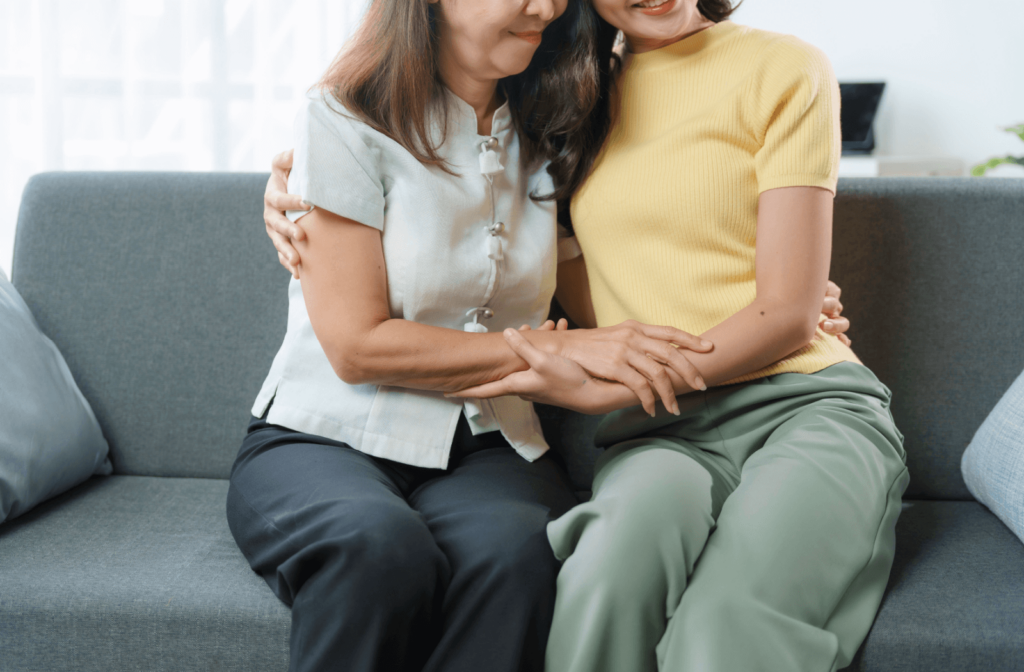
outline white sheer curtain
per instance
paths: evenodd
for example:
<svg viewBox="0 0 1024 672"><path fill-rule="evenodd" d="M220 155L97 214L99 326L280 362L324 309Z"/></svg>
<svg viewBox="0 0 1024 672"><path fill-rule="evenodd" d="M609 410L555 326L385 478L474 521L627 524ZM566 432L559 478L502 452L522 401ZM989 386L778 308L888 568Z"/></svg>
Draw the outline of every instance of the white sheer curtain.
<svg viewBox="0 0 1024 672"><path fill-rule="evenodd" d="M265 171L273 154L290 146L292 120L305 91L315 82L358 22L368 0L0 0L0 267L10 274L17 209L25 182L34 173L57 170L120 170Z"/></svg>

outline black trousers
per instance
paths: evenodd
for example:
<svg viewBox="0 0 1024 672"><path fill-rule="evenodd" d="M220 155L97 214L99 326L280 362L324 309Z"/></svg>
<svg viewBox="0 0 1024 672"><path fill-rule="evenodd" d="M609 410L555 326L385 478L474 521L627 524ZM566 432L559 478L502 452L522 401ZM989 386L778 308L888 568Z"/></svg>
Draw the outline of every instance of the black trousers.
<svg viewBox="0 0 1024 672"><path fill-rule="evenodd" d="M362 672L495 672L542 671L559 566L546 537L546 524L577 504L563 471L549 455L529 464L496 432L473 437L463 418L460 422L447 470L418 468L368 456L342 443L276 426L253 417L231 473L227 510L229 526L248 563L292 610L290 670Z"/></svg>

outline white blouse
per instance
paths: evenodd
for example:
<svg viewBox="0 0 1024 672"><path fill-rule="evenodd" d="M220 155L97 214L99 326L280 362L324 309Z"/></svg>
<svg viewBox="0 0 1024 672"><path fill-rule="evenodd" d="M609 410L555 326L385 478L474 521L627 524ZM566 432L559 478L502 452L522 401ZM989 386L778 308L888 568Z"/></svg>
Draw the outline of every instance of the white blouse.
<svg viewBox="0 0 1024 672"><path fill-rule="evenodd" d="M450 94L446 140L439 151L456 175L420 163L399 144L348 114L337 101L314 91L297 118L294 164L287 187L313 205L382 231L391 317L472 332L497 331L526 324L536 327L546 318L555 287L558 248L566 259L579 254L574 239L565 238L559 246L553 201L532 201L530 193L548 194L554 188L544 164L528 174L519 167L519 145L507 105L494 112L491 136L478 136L476 114L469 105ZM310 325L299 280L290 280L287 334L251 412L259 418L270 405L269 423L340 441L371 455L421 467L445 468L460 412L464 411L474 433L499 430L525 459L533 461L549 450L531 403L515 397L463 402L446 398L440 393L391 386L349 385L336 376ZM440 133L440 115L432 115L432 133ZM294 222L307 212L287 213Z"/></svg>

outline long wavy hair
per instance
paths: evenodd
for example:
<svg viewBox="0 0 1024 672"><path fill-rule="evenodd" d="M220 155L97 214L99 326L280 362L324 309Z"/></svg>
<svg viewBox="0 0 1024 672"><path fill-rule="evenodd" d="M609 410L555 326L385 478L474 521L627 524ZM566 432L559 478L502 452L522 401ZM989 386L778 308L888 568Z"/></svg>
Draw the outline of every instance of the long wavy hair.
<svg viewBox="0 0 1024 672"><path fill-rule="evenodd" d="M438 9L426 0L373 0L358 29L315 86L325 95L330 95L350 112L376 130L396 141L423 163L452 172L438 151L447 133L447 111L445 87L439 73ZM499 86L509 102L512 119L520 138L522 162L527 167L555 156L554 147L587 126L587 117L597 102L600 83L594 67L596 16L589 8L589 0L569 0L566 11L544 31L542 40L526 72L501 80ZM440 138L431 135L429 114L432 110L441 113L442 131Z"/></svg>

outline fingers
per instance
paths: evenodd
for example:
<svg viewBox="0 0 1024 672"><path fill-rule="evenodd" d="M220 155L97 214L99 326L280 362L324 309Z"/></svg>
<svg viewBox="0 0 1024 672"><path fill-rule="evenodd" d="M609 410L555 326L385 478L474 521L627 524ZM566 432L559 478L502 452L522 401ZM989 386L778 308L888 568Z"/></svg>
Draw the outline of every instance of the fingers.
<svg viewBox="0 0 1024 672"><path fill-rule="evenodd" d="M279 263L289 271L294 279L298 280L299 276L297 268L291 265L281 252L278 252Z"/></svg>
<svg viewBox="0 0 1024 672"><path fill-rule="evenodd" d="M297 194L291 194L286 191L267 191L264 198L265 206L277 211L282 212L294 210L301 211L309 211L312 207L302 199L304 198Z"/></svg>
<svg viewBox="0 0 1024 672"><path fill-rule="evenodd" d="M629 388L640 401L642 406L647 413L653 418L656 414L656 398L651 386L651 382L634 368L630 368L616 377L622 384Z"/></svg>
<svg viewBox="0 0 1024 672"><path fill-rule="evenodd" d="M267 225L281 235L286 237L294 241L300 241L306 239L306 234L300 225L294 223L281 212L267 206L264 210L264 220Z"/></svg>
<svg viewBox="0 0 1024 672"><path fill-rule="evenodd" d="M845 318L839 317L825 320L822 326L825 332L834 335L843 334L849 330L850 326L849 320Z"/></svg>
<svg viewBox="0 0 1024 672"><path fill-rule="evenodd" d="M567 319L564 318L560 318L556 326L556 330L561 331L567 331L569 327Z"/></svg>
<svg viewBox="0 0 1024 672"><path fill-rule="evenodd" d="M654 340L647 343L649 357L653 358L656 362L660 362L668 366L681 376L692 389L706 391L706 384L697 368L678 350L667 343Z"/></svg>
<svg viewBox="0 0 1024 672"><path fill-rule="evenodd" d="M629 320L626 325L647 337L676 344L677 346L698 352L710 352L713 348L713 343L707 340L684 331L668 326L649 325Z"/></svg>
<svg viewBox="0 0 1024 672"><path fill-rule="evenodd" d="M838 339L848 347L852 347L852 343L851 339L844 334L839 334Z"/></svg>
<svg viewBox="0 0 1024 672"><path fill-rule="evenodd" d="M272 171L286 173L290 172L294 162L294 149L289 149L274 156L271 163Z"/></svg>
<svg viewBox="0 0 1024 672"><path fill-rule="evenodd" d="M649 357L631 351L629 361L630 365L645 376L664 405L672 413L679 416L679 410L672 382L664 366Z"/></svg>
<svg viewBox="0 0 1024 672"><path fill-rule="evenodd" d="M837 298L833 297L826 297L823 304L823 313L831 317L839 317L843 310L843 306Z"/></svg>
<svg viewBox="0 0 1024 672"><path fill-rule="evenodd" d="M827 283L826 294L827 297L833 297L838 300L841 296L841 288L833 282L830 279Z"/></svg>
<svg viewBox="0 0 1024 672"><path fill-rule="evenodd" d="M268 235L271 239L277 251L282 264L292 273L294 277L298 278L297 268L301 261L298 253L292 245L290 240L268 225L267 230Z"/></svg>
<svg viewBox="0 0 1024 672"><path fill-rule="evenodd" d="M513 351L526 362L532 369L543 370L547 363L547 355L536 348L517 331L511 328L504 330L503 334L506 341Z"/></svg>

